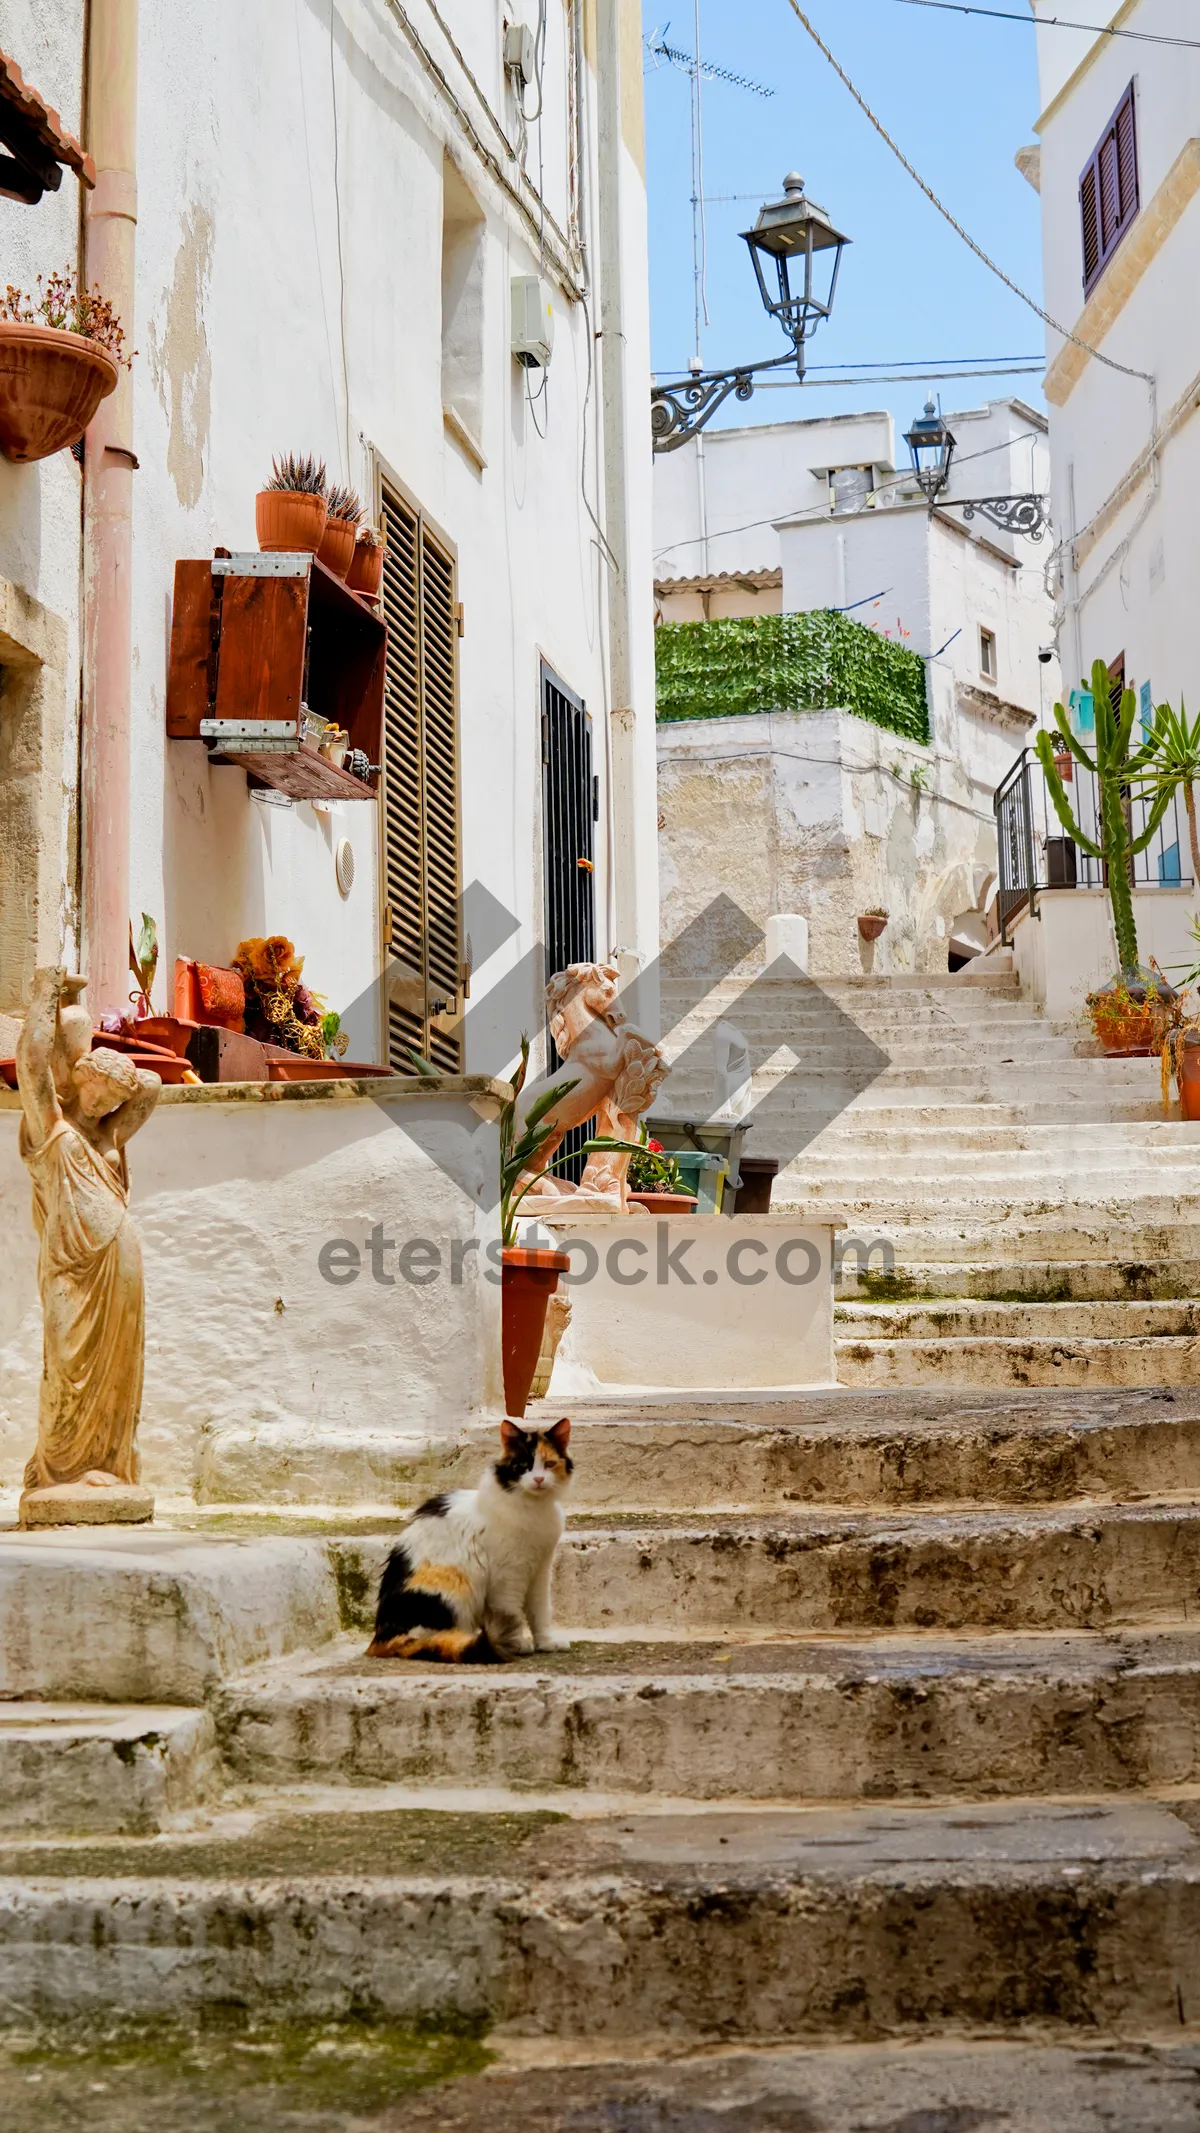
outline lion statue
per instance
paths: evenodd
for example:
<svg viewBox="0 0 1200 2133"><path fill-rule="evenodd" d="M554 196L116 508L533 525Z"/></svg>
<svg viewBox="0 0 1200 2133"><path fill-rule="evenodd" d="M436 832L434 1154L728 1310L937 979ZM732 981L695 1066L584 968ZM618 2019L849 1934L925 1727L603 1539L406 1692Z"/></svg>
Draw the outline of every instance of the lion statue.
<svg viewBox="0 0 1200 2133"><path fill-rule="evenodd" d="M552 978L545 992L551 1037L565 1065L526 1086L518 1103L517 1126L520 1131L533 1101L551 1084L567 1078L577 1083L546 1116L554 1128L522 1182L541 1176L522 1202L522 1212L534 1213L565 1197L579 1203L627 1208L628 1155L596 1151L588 1159L578 1187L563 1179L541 1175L569 1130L594 1118L596 1136L636 1141L639 1122L669 1072L661 1048L628 1023L617 1001L619 972L612 964L572 964Z"/></svg>

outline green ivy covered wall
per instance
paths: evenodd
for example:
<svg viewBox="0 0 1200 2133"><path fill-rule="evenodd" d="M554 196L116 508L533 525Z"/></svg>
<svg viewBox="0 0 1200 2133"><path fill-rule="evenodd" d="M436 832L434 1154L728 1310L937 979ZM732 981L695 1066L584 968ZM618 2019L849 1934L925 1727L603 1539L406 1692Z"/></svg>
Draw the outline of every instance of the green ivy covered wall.
<svg viewBox="0 0 1200 2133"><path fill-rule="evenodd" d="M732 716L760 712L796 712L841 709L916 742L930 742L925 665L918 655L839 612L820 610L802 613L661 625L656 631L657 716L660 721Z"/></svg>

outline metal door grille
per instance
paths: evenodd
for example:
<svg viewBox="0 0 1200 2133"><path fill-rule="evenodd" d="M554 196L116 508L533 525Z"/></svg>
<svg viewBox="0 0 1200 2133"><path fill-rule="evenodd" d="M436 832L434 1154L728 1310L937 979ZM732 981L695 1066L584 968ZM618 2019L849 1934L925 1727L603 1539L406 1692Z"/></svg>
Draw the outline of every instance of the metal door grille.
<svg viewBox="0 0 1200 2133"><path fill-rule="evenodd" d="M388 1059L395 1072L412 1073L411 1046L447 1074L463 1070L458 990L461 972L457 701L457 625L454 560L428 529L419 511L386 486L380 506L386 541L380 601L387 637L382 773L385 934L389 956Z"/></svg>
<svg viewBox="0 0 1200 2133"><path fill-rule="evenodd" d="M596 808L596 783L593 771L591 721L583 705L545 665L542 669L542 738L545 872L545 964L547 982L570 964L595 961L594 847ZM564 1142L562 1152L572 1153L589 1136L588 1124L573 1130ZM547 1031L547 1055L551 1073L563 1064ZM564 1166L558 1175L578 1176L582 1162Z"/></svg>

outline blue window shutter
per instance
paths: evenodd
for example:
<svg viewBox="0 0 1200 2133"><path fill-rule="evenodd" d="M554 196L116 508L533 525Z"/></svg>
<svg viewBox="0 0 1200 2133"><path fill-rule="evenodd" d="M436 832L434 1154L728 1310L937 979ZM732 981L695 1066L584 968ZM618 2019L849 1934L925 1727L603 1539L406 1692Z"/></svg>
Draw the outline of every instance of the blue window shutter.
<svg viewBox="0 0 1200 2133"><path fill-rule="evenodd" d="M1151 682L1147 680L1140 685L1140 721L1144 735L1150 736L1154 721L1154 711Z"/></svg>
<svg viewBox="0 0 1200 2133"><path fill-rule="evenodd" d="M1158 859L1158 877L1160 886L1179 886L1182 880L1179 843L1177 841L1160 853Z"/></svg>

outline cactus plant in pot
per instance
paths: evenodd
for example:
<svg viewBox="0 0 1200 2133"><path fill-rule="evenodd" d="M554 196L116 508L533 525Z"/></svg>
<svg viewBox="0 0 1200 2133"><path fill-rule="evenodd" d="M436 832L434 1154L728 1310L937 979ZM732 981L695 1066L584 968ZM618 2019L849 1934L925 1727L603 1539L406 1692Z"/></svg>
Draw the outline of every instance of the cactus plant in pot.
<svg viewBox="0 0 1200 2133"><path fill-rule="evenodd" d="M1134 835L1126 812L1131 791L1149 783L1156 745L1153 734L1136 748L1132 745L1137 706L1136 690L1114 682L1102 660L1094 662L1090 686L1095 708L1095 752L1091 754L1072 730L1064 704L1054 706L1057 742L1046 729L1037 734L1036 749L1050 798L1062 826L1078 847L1103 864L1111 909L1118 967L1111 981L1088 995L1087 1005L1095 1035L1108 1053L1125 1055L1159 1049L1162 1039L1161 1022L1171 1020L1177 997L1160 972L1140 965L1132 886L1132 859L1150 845L1171 801L1172 787L1160 784L1149 793L1143 831ZM1064 751L1097 777L1099 819L1095 838L1083 831L1069 802L1057 759Z"/></svg>
<svg viewBox="0 0 1200 2133"><path fill-rule="evenodd" d="M327 515L324 532L318 551L318 560L335 575L344 581L354 559L358 530L363 517L363 507L355 492L338 482L327 488Z"/></svg>
<svg viewBox="0 0 1200 2133"><path fill-rule="evenodd" d="M349 589L368 599L376 599L379 593L382 579L385 541L383 533L368 525L359 527L352 560L346 581Z"/></svg>
<svg viewBox="0 0 1200 2133"><path fill-rule="evenodd" d="M272 461L272 476L256 499L256 531L261 552L318 552L324 535L327 515L327 475L324 463L309 455L288 454Z"/></svg>

